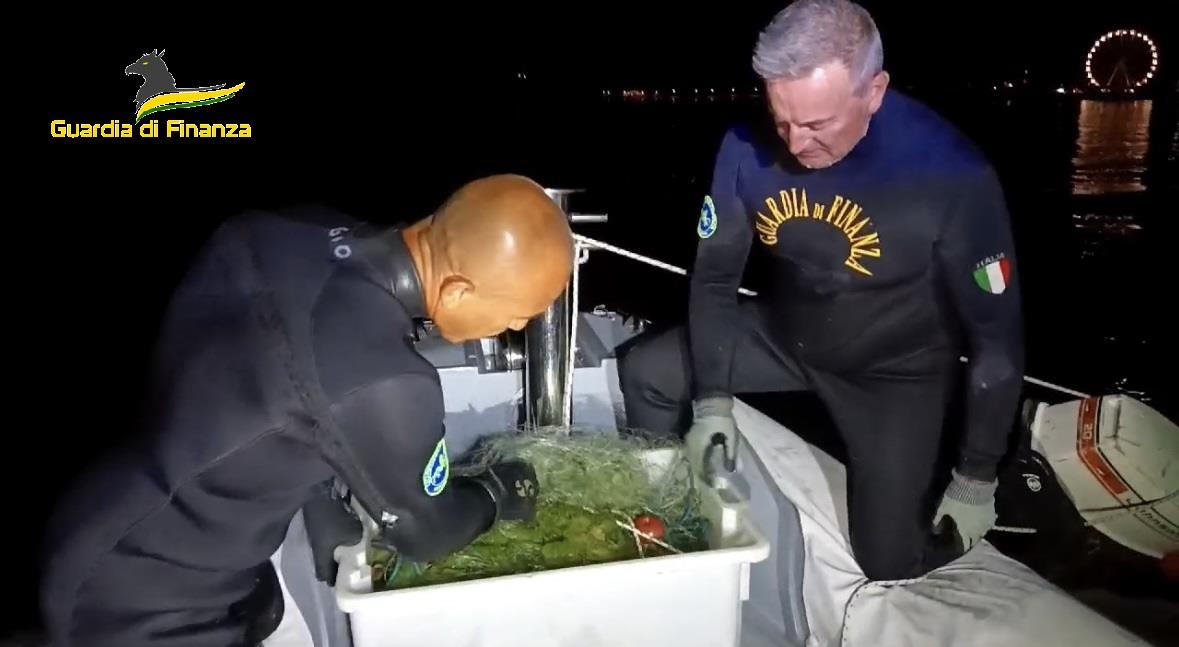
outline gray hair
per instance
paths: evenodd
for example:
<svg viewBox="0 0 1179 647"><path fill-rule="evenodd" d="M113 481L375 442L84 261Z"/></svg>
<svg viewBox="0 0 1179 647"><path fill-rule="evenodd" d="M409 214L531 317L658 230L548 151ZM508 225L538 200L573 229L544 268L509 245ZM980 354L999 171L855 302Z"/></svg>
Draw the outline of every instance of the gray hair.
<svg viewBox="0 0 1179 647"><path fill-rule="evenodd" d="M778 13L760 35L753 56L753 69L765 80L780 78L796 79L808 75L816 68L838 60L846 66L857 93L867 89L870 80L883 69L883 49L880 35L873 19L863 7L849 0L797 0Z"/></svg>

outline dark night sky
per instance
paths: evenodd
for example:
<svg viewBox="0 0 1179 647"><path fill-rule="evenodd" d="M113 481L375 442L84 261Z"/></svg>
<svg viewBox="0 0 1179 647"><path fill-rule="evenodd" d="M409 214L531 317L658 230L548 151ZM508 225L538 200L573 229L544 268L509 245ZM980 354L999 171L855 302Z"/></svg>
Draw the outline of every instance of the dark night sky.
<svg viewBox="0 0 1179 647"><path fill-rule="evenodd" d="M759 29L785 4L782 0L728 0L685 7L686 3L538 3L468 7L417 5L406 8L320 13L285 11L281 16L233 15L231 24L210 23L220 12L201 12L199 21L186 20L181 12L139 14L108 23L98 32L85 21L67 22L56 35L50 56L120 46L172 48L174 52L218 50L236 69L257 67L259 71L314 61L341 68L372 67L372 86L364 90L377 90L407 79L441 83L460 78L494 80L524 69L535 80L587 86L705 82L728 83L753 78L748 59ZM1164 59L1179 62L1179 53L1171 54L1175 30L1162 15L1173 3L1160 0L1111 0L1107 2L1015 1L925 3L893 0L863 0L883 32L887 66L903 81L933 83L949 79L990 80L1020 73L1025 67L1053 82L1079 78L1085 50L1100 33L1113 28L1138 28L1154 35ZM1166 65L1159 73L1175 77Z"/></svg>
<svg viewBox="0 0 1179 647"><path fill-rule="evenodd" d="M758 30L785 4L780 1L746 0L699 4L688 10L681 4L673 12L647 5L620 10L563 8L536 13L520 10L500 14L473 32L468 43L490 39L500 51L483 58L488 66L503 64L501 56L550 77L574 76L601 83L670 83L714 79L719 83L751 76L748 61ZM986 80L1032 68L1033 75L1043 74L1055 81L1078 75L1085 51L1094 38L1110 28L1136 28L1152 33L1161 46L1171 38L1162 15L1167 2L1123 1L1099 3L1073 2L958 2L926 3L865 0L884 36L887 66L915 80L936 81L951 77Z"/></svg>

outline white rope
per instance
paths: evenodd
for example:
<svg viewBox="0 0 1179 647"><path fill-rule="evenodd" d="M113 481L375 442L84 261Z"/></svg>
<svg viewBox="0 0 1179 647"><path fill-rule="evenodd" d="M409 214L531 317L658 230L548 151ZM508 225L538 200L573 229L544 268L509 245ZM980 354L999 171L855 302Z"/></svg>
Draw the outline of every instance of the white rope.
<svg viewBox="0 0 1179 647"><path fill-rule="evenodd" d="M1024 376L1024 380L1032 384L1045 387L1053 390L1084 399L1091 399L1091 395L1029 376ZM969 359L963 355L958 358L963 363L968 363Z"/></svg>
<svg viewBox="0 0 1179 647"><path fill-rule="evenodd" d="M574 234L575 240L588 247L600 249L670 272L686 276L688 272L683 268L673 265L621 248L578 234ZM757 292L739 287L738 292L747 296L756 296Z"/></svg>
<svg viewBox="0 0 1179 647"><path fill-rule="evenodd" d="M1017 534L1035 534L1039 531L1035 528L1022 527L1002 526L995 525L990 530L1001 532Z"/></svg>
<svg viewBox="0 0 1179 647"><path fill-rule="evenodd" d="M686 276L689 274L685 269L594 239L578 234L574 234L574 239L580 244L586 247L599 249L667 271ZM1087 399L1091 398L1091 395L1029 376L1024 376L1024 380L1030 383L1076 397ZM743 288L738 288L739 293L748 296L757 296L757 292ZM968 358L962 357L961 361L966 362Z"/></svg>
<svg viewBox="0 0 1179 647"><path fill-rule="evenodd" d="M1089 394L1070 389L1066 387L1058 385L1029 376L1024 376L1025 381L1040 386L1070 395L1085 399L1089 399L1093 397Z"/></svg>
<svg viewBox="0 0 1179 647"><path fill-rule="evenodd" d="M571 426L572 418L573 382L577 348L577 330L579 317L579 268L582 263L588 261L589 249L579 242L575 242L574 250L575 256L570 283L570 319L569 344L566 361L565 391L562 407L562 416L563 424L567 434Z"/></svg>

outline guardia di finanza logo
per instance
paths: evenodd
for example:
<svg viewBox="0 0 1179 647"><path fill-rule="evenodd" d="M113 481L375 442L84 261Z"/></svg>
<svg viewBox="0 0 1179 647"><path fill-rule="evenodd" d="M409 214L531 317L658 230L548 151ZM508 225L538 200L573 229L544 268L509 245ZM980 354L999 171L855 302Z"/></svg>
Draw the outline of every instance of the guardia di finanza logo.
<svg viewBox="0 0 1179 647"><path fill-rule="evenodd" d="M132 138L138 130L139 137L156 138L161 136L159 120L144 121L145 118L160 112L195 108L225 102L235 97L245 86L244 81L229 88L225 83L213 86L195 87L179 87L163 58L165 51L154 50L143 55L124 69L126 76L141 76L143 81L133 100L135 108L133 123L125 123L115 120L101 124L71 124L63 120L54 120L51 125L52 137L70 137ZM187 123L181 119L168 119L163 130L163 137L194 137L201 138L224 137L252 137L250 124L229 124Z"/></svg>
<svg viewBox="0 0 1179 647"><path fill-rule="evenodd" d="M197 107L226 101L234 97L244 86L244 81L228 89L224 83L216 86L192 88L178 88L174 78L163 59L164 52L152 50L124 69L127 76L136 75L143 77L144 81L135 97L136 118L134 122L139 123L144 117L161 111Z"/></svg>

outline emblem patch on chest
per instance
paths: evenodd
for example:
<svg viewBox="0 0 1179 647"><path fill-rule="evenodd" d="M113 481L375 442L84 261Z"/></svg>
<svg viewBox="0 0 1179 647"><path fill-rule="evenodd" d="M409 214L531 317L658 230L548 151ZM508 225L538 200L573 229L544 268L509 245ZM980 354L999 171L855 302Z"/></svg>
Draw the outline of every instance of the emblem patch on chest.
<svg viewBox="0 0 1179 647"><path fill-rule="evenodd" d="M837 194L829 205L818 202L808 203L806 189L792 188L788 191L782 189L777 196L767 197L764 201L769 213L757 212L756 227L761 242L768 246L777 245L780 227L785 223L802 218L824 222L838 229L849 241L849 253L843 264L851 270L864 276L872 276L869 265L865 265L864 259L880 258L882 253L881 241L870 218L865 215L861 206Z"/></svg>

